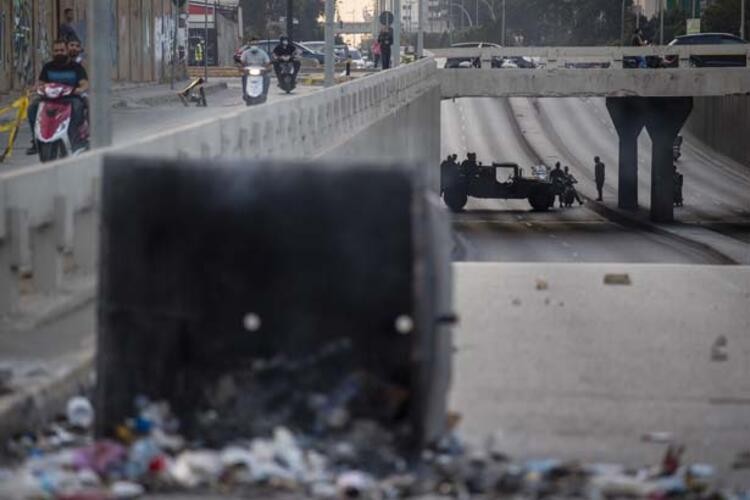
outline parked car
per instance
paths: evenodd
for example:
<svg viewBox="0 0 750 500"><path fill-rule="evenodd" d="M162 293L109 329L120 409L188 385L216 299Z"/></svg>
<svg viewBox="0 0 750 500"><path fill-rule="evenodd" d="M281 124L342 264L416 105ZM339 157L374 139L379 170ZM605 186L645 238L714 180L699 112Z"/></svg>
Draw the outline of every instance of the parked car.
<svg viewBox="0 0 750 500"><path fill-rule="evenodd" d="M448 58L445 63L445 68L470 68L472 67L481 68L481 62L480 58L467 58ZM490 47L497 48L501 48L499 44L484 42L464 42L454 44L450 47L455 48L486 48ZM502 57L493 56L491 59L491 67L496 68L502 67L503 61Z"/></svg>
<svg viewBox="0 0 750 500"><path fill-rule="evenodd" d="M303 45L316 52L325 55L325 41L305 41L300 43L304 44ZM334 47L334 55L335 59L334 59L336 63L342 62L344 60L338 55L336 55L336 51Z"/></svg>
<svg viewBox="0 0 750 500"><path fill-rule="evenodd" d="M700 33L678 36L667 45L670 46L697 45L736 45L747 44L748 42L737 36L726 33ZM697 67L743 67L747 66L747 59L746 55L697 55L690 57L690 65ZM663 61L663 67L678 67L678 57L674 55L672 56L666 56Z"/></svg>
<svg viewBox="0 0 750 500"><path fill-rule="evenodd" d="M533 59L529 57L515 56L503 58L502 57L501 68L522 69L533 69L537 67L537 63Z"/></svg>
<svg viewBox="0 0 750 500"><path fill-rule="evenodd" d="M324 64L324 54L318 52L299 42L292 42L299 53L301 58L309 60L321 65ZM271 56L273 50L278 44L280 40L262 40L256 43ZM239 63L242 55L250 46L248 43L238 48L234 55L234 60Z"/></svg>

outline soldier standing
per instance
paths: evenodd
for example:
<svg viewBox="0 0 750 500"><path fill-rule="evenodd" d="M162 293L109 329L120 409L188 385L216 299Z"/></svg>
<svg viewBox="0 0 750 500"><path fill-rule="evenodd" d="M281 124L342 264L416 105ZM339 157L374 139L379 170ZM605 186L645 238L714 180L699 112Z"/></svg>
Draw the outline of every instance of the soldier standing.
<svg viewBox="0 0 750 500"><path fill-rule="evenodd" d="M601 162L600 158L597 155L594 159L595 163L595 179L598 196L597 201L602 201L603 199L602 193L603 187L605 180L605 164Z"/></svg>

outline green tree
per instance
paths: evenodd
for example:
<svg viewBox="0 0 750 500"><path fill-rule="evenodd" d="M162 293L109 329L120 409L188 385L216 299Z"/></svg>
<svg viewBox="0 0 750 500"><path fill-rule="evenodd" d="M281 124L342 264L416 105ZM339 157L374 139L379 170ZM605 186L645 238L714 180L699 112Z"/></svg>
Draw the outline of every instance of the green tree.
<svg viewBox="0 0 750 500"><path fill-rule="evenodd" d="M741 5L739 0L718 0L713 3L702 13L702 32L717 32L739 34ZM747 29L750 28L750 7L746 11L746 17L745 22Z"/></svg>

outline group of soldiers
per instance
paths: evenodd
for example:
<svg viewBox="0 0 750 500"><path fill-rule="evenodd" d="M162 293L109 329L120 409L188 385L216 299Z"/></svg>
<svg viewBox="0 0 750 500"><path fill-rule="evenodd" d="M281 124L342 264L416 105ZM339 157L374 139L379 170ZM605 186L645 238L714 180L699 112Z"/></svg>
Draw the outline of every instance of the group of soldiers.
<svg viewBox="0 0 750 500"><path fill-rule="evenodd" d="M574 186L579 182L570 171L568 166L561 167L561 162L556 162L555 167L549 173L549 179L554 183L558 183L560 187L557 191L557 196L560 208L572 206L574 199L580 206L584 203ZM476 153L467 153L467 158L459 165L457 161L459 155L453 154L448 156L442 164L442 168L453 172L458 171L461 175L469 177L477 175L481 164L476 161ZM605 165L597 155L594 159L594 167L595 181L598 195L596 201L603 201L603 188L605 181ZM673 197L675 206L679 207L683 206L683 176L674 165L673 181L674 190Z"/></svg>

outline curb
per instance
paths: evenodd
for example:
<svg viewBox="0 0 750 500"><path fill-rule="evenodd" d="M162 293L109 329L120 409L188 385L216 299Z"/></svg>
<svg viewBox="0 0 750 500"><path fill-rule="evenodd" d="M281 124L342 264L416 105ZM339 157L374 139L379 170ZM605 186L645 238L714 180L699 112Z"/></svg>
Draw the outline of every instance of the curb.
<svg viewBox="0 0 750 500"><path fill-rule="evenodd" d="M4 398L0 399L0 439L5 440L15 434L22 433L41 426L50 421L65 408L67 400L71 397L89 389L93 386L93 379L95 355L95 348L87 348L75 358L72 363L63 373L53 374L49 380L25 387L19 392L11 394Z"/></svg>
<svg viewBox="0 0 750 500"><path fill-rule="evenodd" d="M147 97L130 99L123 96L116 96L113 104L113 108L120 108L146 106L151 107L166 104L181 103L177 90L166 90L168 91ZM227 82L217 82L204 85L205 93L209 95L217 93L228 88Z"/></svg>
<svg viewBox="0 0 750 500"><path fill-rule="evenodd" d="M61 317L68 315L90 304L95 301L96 295L97 287L95 283L86 284L79 290L71 291L68 296L60 299L50 306L43 309L43 312L35 315L21 313L0 318L0 326L2 330L16 334L35 329L50 323Z"/></svg>

